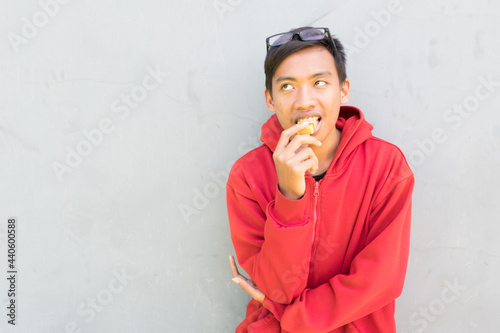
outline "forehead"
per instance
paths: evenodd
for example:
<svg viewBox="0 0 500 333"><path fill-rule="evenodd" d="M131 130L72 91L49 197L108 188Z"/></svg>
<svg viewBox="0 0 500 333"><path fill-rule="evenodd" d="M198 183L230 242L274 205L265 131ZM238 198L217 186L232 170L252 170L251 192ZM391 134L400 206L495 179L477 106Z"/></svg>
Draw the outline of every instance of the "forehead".
<svg viewBox="0 0 500 333"><path fill-rule="evenodd" d="M315 46L298 51L288 56L280 63L275 72L273 77L273 81L283 76L290 77L299 78L321 72L329 72L338 76L337 73L334 59L331 53L326 48L319 46Z"/></svg>

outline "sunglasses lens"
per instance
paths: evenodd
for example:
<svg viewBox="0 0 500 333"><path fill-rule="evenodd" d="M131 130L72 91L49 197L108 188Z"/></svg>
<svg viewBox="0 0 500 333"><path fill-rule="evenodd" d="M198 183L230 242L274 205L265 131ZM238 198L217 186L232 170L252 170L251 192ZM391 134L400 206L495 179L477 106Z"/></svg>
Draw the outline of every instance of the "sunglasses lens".
<svg viewBox="0 0 500 333"><path fill-rule="evenodd" d="M312 41L321 40L327 37L328 41L333 44L333 48L336 49L334 42L330 38L329 32L328 28L309 28L295 33L289 32L277 34L267 38L267 46L268 52L271 47L276 47L287 43L295 38L302 41Z"/></svg>
<svg viewBox="0 0 500 333"><path fill-rule="evenodd" d="M286 43L292 39L293 35L292 33L284 33L270 38L269 42L270 46L279 46Z"/></svg>
<svg viewBox="0 0 500 333"><path fill-rule="evenodd" d="M319 40L323 39L325 35L325 31L324 31L320 29L309 29L301 32L300 33L301 38L305 41L308 41Z"/></svg>

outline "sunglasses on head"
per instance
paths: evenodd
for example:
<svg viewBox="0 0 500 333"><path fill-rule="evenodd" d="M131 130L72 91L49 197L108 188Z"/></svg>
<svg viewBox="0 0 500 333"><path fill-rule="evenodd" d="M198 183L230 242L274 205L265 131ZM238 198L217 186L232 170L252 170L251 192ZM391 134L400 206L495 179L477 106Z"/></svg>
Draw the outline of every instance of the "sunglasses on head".
<svg viewBox="0 0 500 333"><path fill-rule="evenodd" d="M267 37L266 40L267 52L273 47L277 47L287 43L293 39L297 36L296 40L305 41L312 41L321 40L326 38L333 46L336 51L336 46L331 36L330 32L328 28L309 28L303 30L299 32L288 32L280 33Z"/></svg>

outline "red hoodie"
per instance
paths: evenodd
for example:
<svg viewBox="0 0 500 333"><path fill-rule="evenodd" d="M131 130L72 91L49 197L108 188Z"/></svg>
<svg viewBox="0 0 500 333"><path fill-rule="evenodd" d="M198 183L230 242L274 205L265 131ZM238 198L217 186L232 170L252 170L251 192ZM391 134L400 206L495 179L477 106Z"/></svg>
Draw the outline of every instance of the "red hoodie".
<svg viewBox="0 0 500 333"><path fill-rule="evenodd" d="M233 166L227 184L227 204L232 240L239 263L266 296L263 305L252 299L247 307L246 319L237 327L236 332L337 332L390 333L396 331L394 318L395 300L401 293L406 272L409 250L411 203L414 177L402 153L396 146L372 136L372 127L358 108L343 105L336 125L342 132L339 146L323 180L316 181L306 172L306 192L300 200L289 200L281 194L277 187L278 181L272 155L283 129L274 114L262 127L261 138L264 144L241 157Z"/></svg>

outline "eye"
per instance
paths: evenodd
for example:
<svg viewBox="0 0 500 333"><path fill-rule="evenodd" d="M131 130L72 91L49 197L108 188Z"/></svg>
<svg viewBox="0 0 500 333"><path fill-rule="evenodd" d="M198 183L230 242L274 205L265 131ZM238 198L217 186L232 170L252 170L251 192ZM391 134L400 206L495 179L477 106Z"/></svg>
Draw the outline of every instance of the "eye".
<svg viewBox="0 0 500 333"><path fill-rule="evenodd" d="M320 81L316 81L315 84L316 87L322 87L326 85L327 83L324 81L318 80Z"/></svg>
<svg viewBox="0 0 500 333"><path fill-rule="evenodd" d="M288 84L283 84L281 88L281 90L288 91L292 89L292 85Z"/></svg>

